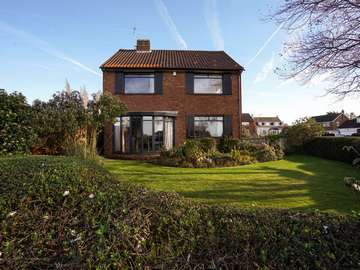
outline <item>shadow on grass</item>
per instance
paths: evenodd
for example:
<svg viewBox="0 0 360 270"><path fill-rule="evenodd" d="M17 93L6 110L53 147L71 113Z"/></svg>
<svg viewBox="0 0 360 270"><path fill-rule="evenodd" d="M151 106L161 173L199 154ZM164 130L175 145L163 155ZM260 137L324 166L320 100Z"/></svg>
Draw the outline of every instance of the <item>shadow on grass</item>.
<svg viewBox="0 0 360 270"><path fill-rule="evenodd" d="M360 211L360 197L343 184L343 176L356 176L360 178L360 172L346 164L307 156L290 156L284 161L264 163L238 167L203 169L196 169L172 168L134 161L126 162L121 166L115 161L110 161L107 165L108 169L123 178L145 185L152 185L161 190L174 190L185 197L213 204L230 204L241 207L248 207L254 204L262 207L277 208L285 208L297 210L312 210L316 209L344 213L349 213L353 210Z"/></svg>

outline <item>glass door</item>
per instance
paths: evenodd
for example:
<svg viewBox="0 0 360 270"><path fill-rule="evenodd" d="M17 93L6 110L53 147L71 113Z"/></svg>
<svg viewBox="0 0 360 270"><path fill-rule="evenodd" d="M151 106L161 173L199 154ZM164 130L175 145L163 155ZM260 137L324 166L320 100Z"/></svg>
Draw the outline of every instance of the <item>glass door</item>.
<svg viewBox="0 0 360 270"><path fill-rule="evenodd" d="M134 153L141 153L142 151L142 118L141 116L139 117L131 117L130 124L130 133L131 139L130 137L131 147L131 152Z"/></svg>

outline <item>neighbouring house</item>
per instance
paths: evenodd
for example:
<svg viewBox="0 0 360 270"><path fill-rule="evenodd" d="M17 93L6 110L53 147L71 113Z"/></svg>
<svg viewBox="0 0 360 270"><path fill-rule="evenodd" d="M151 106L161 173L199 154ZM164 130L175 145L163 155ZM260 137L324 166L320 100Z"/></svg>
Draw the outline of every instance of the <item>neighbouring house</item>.
<svg viewBox="0 0 360 270"><path fill-rule="evenodd" d="M338 128L346 121L350 119L344 114L344 111L343 111L339 113L335 112L330 112L324 115L315 116L311 117L324 128L326 133L337 135L339 135L339 133Z"/></svg>
<svg viewBox="0 0 360 270"><path fill-rule="evenodd" d="M137 40L136 49L120 49L104 63L100 67L103 72L103 91L117 95L129 107L126 115L118 117L115 125L105 127L105 154L110 155L120 153L153 153L163 149L170 149L175 145L181 145L187 138L210 137L219 138L223 136L240 137L241 95L241 75L244 69L227 54L223 51L173 50L160 50L150 48L150 40Z"/></svg>
<svg viewBox="0 0 360 270"><path fill-rule="evenodd" d="M353 119L345 121L345 122L340 125L338 129L340 137L341 136L350 136L356 134L358 134L360 137L360 114L359 116Z"/></svg>
<svg viewBox="0 0 360 270"><path fill-rule="evenodd" d="M256 135L256 123L253 117L248 113L242 113L241 118L242 131L243 130L248 130L250 135Z"/></svg>
<svg viewBox="0 0 360 270"><path fill-rule="evenodd" d="M280 120L278 116L274 116L276 117L254 117L256 124L257 135L260 136L275 135L280 134L284 126L284 123Z"/></svg>

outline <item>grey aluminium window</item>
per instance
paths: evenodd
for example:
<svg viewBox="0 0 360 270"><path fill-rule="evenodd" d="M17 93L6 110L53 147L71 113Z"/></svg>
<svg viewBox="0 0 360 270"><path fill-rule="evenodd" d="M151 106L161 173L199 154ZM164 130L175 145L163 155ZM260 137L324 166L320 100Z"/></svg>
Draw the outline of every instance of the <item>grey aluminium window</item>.
<svg viewBox="0 0 360 270"><path fill-rule="evenodd" d="M223 137L224 117L222 116L200 116L196 117L195 115L194 120L194 137Z"/></svg>
<svg viewBox="0 0 360 270"><path fill-rule="evenodd" d="M172 148L174 144L174 117L146 115L136 115L132 116L128 116L118 117L116 122L113 127L113 151L117 153L146 153L159 151L163 148L167 149L167 150Z"/></svg>
<svg viewBox="0 0 360 270"><path fill-rule="evenodd" d="M194 77L194 93L197 94L219 94L219 95L223 94L222 83L222 77L221 75L201 74L195 74Z"/></svg>
<svg viewBox="0 0 360 270"><path fill-rule="evenodd" d="M154 94L155 92L155 74L125 74L125 94Z"/></svg>

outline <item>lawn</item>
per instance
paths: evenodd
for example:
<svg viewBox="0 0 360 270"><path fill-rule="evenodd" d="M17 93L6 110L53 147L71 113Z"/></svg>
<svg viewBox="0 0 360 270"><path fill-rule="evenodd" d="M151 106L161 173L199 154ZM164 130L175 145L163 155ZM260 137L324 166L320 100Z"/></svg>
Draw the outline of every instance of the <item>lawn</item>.
<svg viewBox="0 0 360 270"><path fill-rule="evenodd" d="M124 180L141 184L152 189L164 191L175 191L187 198L211 204L222 204L231 205L243 208L284 208L298 210L312 210L316 209L341 213L349 213L353 210L360 211L360 195L355 193L343 184L343 176L355 176L360 178L360 171L346 164L314 157L297 155L288 157L284 160L227 168L212 168L208 169L178 168L168 167L136 161L106 159L104 163L106 168Z"/></svg>

